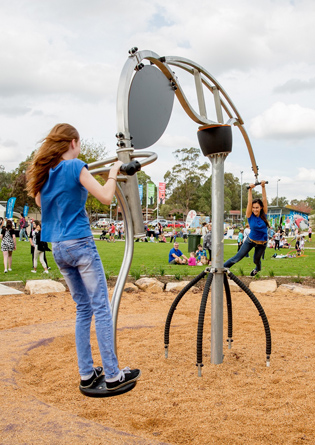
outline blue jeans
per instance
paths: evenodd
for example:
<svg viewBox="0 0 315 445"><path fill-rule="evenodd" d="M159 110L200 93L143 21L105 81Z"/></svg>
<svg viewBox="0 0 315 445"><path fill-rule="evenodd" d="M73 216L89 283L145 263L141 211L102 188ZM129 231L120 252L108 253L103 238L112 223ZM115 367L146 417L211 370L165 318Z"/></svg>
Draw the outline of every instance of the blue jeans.
<svg viewBox="0 0 315 445"><path fill-rule="evenodd" d="M70 290L73 299L77 305L75 335L78 360L79 372L81 376L87 376L93 372L93 363L90 340L90 332L92 317L94 313L95 319L95 325L98 344L106 378L110 378L114 377L119 373L118 362L114 351L113 328L111 309L109 300L106 280L102 264L92 236L80 239L52 243L54 258Z"/></svg>
<svg viewBox="0 0 315 445"><path fill-rule="evenodd" d="M28 240L28 238L25 228L21 228L19 234L20 240L21 242L23 240L23 236L26 240L27 242Z"/></svg>
<svg viewBox="0 0 315 445"><path fill-rule="evenodd" d="M258 244L253 241L252 241L247 237L245 241L240 249L237 253L236 255L229 259L224 263L224 267L230 268L232 266L236 263L238 262L245 257L252 248L255 248L254 256L253 260L256 265L255 269L259 272L261 269L261 259L265 251L266 247L267 244Z"/></svg>

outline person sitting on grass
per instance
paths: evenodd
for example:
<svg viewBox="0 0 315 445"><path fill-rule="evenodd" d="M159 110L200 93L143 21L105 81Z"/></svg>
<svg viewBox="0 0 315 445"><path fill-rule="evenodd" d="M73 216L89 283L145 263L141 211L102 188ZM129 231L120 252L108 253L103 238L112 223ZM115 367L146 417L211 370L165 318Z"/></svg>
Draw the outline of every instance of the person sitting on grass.
<svg viewBox="0 0 315 445"><path fill-rule="evenodd" d="M204 249L200 243L196 252L197 263L198 262L202 264L208 264L207 256L207 252L205 248Z"/></svg>
<svg viewBox="0 0 315 445"><path fill-rule="evenodd" d="M166 238L164 234L162 234L159 240L160 243L166 243Z"/></svg>
<svg viewBox="0 0 315 445"><path fill-rule="evenodd" d="M169 255L169 264L176 264L183 265L187 265L188 261L188 259L179 249L179 244L175 242L174 245L174 247L170 250Z"/></svg>
<svg viewBox="0 0 315 445"><path fill-rule="evenodd" d="M194 252L190 252L190 257L188 261L188 266L196 266L197 264L196 258L196 254Z"/></svg>
<svg viewBox="0 0 315 445"><path fill-rule="evenodd" d="M150 237L150 242L154 243L155 241L155 239L153 233L152 233Z"/></svg>

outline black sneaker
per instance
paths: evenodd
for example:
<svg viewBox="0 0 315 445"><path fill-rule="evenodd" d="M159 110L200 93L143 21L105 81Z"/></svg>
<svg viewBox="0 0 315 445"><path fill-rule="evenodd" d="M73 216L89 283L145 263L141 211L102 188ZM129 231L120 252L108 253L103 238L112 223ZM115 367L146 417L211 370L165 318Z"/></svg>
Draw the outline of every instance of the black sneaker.
<svg viewBox="0 0 315 445"><path fill-rule="evenodd" d="M80 383L80 387L86 389L92 387L95 382L102 376L103 372L103 368L100 366L94 368L94 374L89 379L85 380L83 380L81 379Z"/></svg>
<svg viewBox="0 0 315 445"><path fill-rule="evenodd" d="M252 275L252 277L256 275L258 272L256 269L253 269L250 274L251 277Z"/></svg>
<svg viewBox="0 0 315 445"><path fill-rule="evenodd" d="M141 372L140 369L132 369L132 370L128 367L127 367L120 371L120 373L118 379L113 382L107 382L106 380L106 384L107 390L112 391L116 390L130 383L135 381L141 376Z"/></svg>

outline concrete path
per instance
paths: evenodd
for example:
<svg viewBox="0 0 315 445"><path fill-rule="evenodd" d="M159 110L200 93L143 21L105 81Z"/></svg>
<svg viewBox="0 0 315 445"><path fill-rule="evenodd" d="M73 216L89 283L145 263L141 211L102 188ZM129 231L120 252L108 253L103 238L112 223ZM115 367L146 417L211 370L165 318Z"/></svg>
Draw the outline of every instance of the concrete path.
<svg viewBox="0 0 315 445"><path fill-rule="evenodd" d="M20 291L16 289L12 288L7 285L0 283L0 295L22 294L23 292Z"/></svg>

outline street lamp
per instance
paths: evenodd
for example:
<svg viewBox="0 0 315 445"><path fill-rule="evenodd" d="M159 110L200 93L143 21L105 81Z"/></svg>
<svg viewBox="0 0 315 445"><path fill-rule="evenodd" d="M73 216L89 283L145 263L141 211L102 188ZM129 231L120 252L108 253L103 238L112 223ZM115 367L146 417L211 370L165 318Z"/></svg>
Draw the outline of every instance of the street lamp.
<svg viewBox="0 0 315 445"><path fill-rule="evenodd" d="M278 206L278 184L281 179L278 179L277 182L277 208Z"/></svg>
<svg viewBox="0 0 315 445"><path fill-rule="evenodd" d="M242 177L243 171L239 172L241 173L241 198L240 213L240 218L242 224Z"/></svg>

